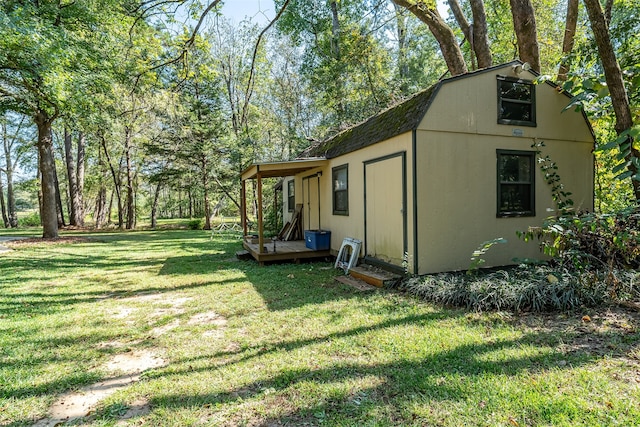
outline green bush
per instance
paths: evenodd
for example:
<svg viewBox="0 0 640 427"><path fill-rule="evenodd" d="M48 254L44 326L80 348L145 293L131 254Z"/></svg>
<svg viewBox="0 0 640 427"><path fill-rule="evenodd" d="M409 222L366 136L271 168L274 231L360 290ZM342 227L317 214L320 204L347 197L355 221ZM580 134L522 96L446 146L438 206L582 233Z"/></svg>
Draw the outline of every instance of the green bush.
<svg viewBox="0 0 640 427"><path fill-rule="evenodd" d="M552 257L554 262L562 267L579 271L609 268L636 269L640 268L640 213L634 208L628 208L612 214L602 214L588 213L580 215L570 215L549 219L544 223L543 227L531 228L525 233L519 233L520 237L527 241L537 239L540 243L541 252Z"/></svg>
<svg viewBox="0 0 640 427"><path fill-rule="evenodd" d="M36 227L41 225L41 221L40 216L38 212L33 212L28 215L24 217L18 219L18 225L24 227Z"/></svg>
<svg viewBox="0 0 640 427"><path fill-rule="evenodd" d="M192 230L199 230L203 229L204 225L204 219L202 218L197 218L199 219L194 219L190 220L187 224L187 227Z"/></svg>
<svg viewBox="0 0 640 427"><path fill-rule="evenodd" d="M628 270L582 272L578 273L567 270L559 270L545 265L537 266L523 265L518 267L495 271L479 271L475 274L469 275L463 272L455 273L443 273L405 279L398 286L402 290L441 305L463 307L475 311L504 310L519 312L528 311L565 311L584 306L596 306L617 299L632 299L640 296L638 289L640 273Z"/></svg>

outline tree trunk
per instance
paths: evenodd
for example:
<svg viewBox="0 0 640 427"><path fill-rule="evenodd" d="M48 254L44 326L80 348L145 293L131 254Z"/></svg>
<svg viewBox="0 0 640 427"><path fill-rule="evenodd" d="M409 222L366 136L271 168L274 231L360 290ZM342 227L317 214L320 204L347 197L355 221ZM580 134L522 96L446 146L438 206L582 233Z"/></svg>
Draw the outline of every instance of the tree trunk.
<svg viewBox="0 0 640 427"><path fill-rule="evenodd" d="M406 18L402 12L403 9L395 3L392 3L395 11L398 45L398 58L397 63L398 69L398 73L401 83L401 91L404 93L408 91L407 81L409 73L409 65L407 59L406 35L407 36ZM289 146L289 153L291 153L291 149Z"/></svg>
<svg viewBox="0 0 640 427"><path fill-rule="evenodd" d="M98 191L95 208L94 216L95 226L97 229L101 229L106 223L106 201L107 191L105 186L101 185Z"/></svg>
<svg viewBox="0 0 640 427"><path fill-rule="evenodd" d="M5 123L3 126L3 145L5 157L5 173L7 181L6 198L6 215L10 227L14 228L18 228L18 222L15 201L15 194L13 188L13 163L11 149L15 140L10 143L8 137L6 125Z"/></svg>
<svg viewBox="0 0 640 427"><path fill-rule="evenodd" d="M105 183L108 177L108 172L102 155L102 151L98 149L98 167L100 175L99 182L99 188L96 201L94 216L95 225L98 230L106 224L106 215L107 191Z"/></svg>
<svg viewBox="0 0 640 427"><path fill-rule="evenodd" d="M558 71L557 81L566 81L570 66L568 57L572 51L574 45L579 7L579 0L568 0L567 5L567 10L562 52L563 54L563 58Z"/></svg>
<svg viewBox="0 0 640 427"><path fill-rule="evenodd" d="M471 26L466 18L462 9L458 1L456 0L448 0L448 4L452 13L453 13L455 19L463 33L466 39L472 47L473 43L473 36L471 30Z"/></svg>
<svg viewBox="0 0 640 427"><path fill-rule="evenodd" d="M110 223L111 221L113 206L113 202L115 191L112 191L110 196L109 201L107 212L107 223Z"/></svg>
<svg viewBox="0 0 640 427"><path fill-rule="evenodd" d="M43 211L43 203L42 186L40 185L39 184L37 192L38 204L38 211L41 212ZM42 175L40 167L39 157L39 153L38 152L37 172L36 176L40 183L42 182ZM42 225L42 215L40 215L40 225ZM56 221L57 223L57 218Z"/></svg>
<svg viewBox="0 0 640 427"><path fill-rule="evenodd" d="M431 7L422 2L414 3L409 0L393 0L393 2L407 9L428 26L438 43L448 68L451 75L455 76L466 73L468 70L458 43L452 30L440 16L435 4Z"/></svg>
<svg viewBox="0 0 640 427"><path fill-rule="evenodd" d="M7 214L8 220L10 227L14 228L18 228L18 223L15 200L15 194L13 186L13 168L10 156L7 153L6 160L6 167L7 189Z"/></svg>
<svg viewBox="0 0 640 427"><path fill-rule="evenodd" d="M472 38L473 42L473 51L475 52L478 63L478 69L487 68L492 66L492 57L489 39L486 14L483 0L470 0L470 2L473 18Z"/></svg>
<svg viewBox="0 0 640 427"><path fill-rule="evenodd" d="M534 71L540 73L541 67L538 44L536 23L534 11L531 0L510 0L513 22L517 40L519 56L522 61L528 63Z"/></svg>
<svg viewBox="0 0 640 427"><path fill-rule="evenodd" d="M340 27L338 13L337 0L330 0L330 4L332 19L332 28L331 35L332 33L331 44L331 48L332 54L335 59L339 61L340 59L340 48L339 43L340 31Z"/></svg>
<svg viewBox="0 0 640 427"><path fill-rule="evenodd" d="M2 214L2 219L4 226L4 228L9 228L10 224L8 219L6 206L5 203L4 191L3 184L2 176L0 173L0 207Z"/></svg>
<svg viewBox="0 0 640 427"><path fill-rule="evenodd" d="M118 228L123 228L123 224L124 224L122 212L123 212L122 205L121 189L121 185L119 177L115 170L110 156L107 147L106 140L102 134L101 139L102 145L105 155L112 177L114 184L114 190L116 194L118 206ZM108 212L108 219L110 222L112 209L113 194L112 194Z"/></svg>
<svg viewBox="0 0 640 427"><path fill-rule="evenodd" d="M42 203L40 215L43 227L43 238L58 238L58 221L56 207L55 165L53 157L53 146L51 134L51 127L53 118L40 109L35 115L34 120L37 126L38 134L38 140L37 144L39 157L39 166L41 174L41 181Z"/></svg>
<svg viewBox="0 0 640 427"><path fill-rule="evenodd" d="M632 127L633 123L629 101L625 88L621 70L612 45L605 14L599 0L584 0L587 11L603 68L613 107L616 118L615 129L618 135ZM640 201L640 181L634 179L638 172L638 167L632 162L640 157L640 152L633 147L633 139L629 136L622 145L630 144L630 153L625 157L628 163L628 169L632 174L631 178L635 199Z"/></svg>
<svg viewBox="0 0 640 427"><path fill-rule="evenodd" d="M343 73L342 70L344 66L341 60L340 37L340 25L337 0L330 0L330 6L332 19L331 36L331 54L335 64L336 74L334 75L336 92L335 94L337 115L339 117L345 117L345 113L346 109L344 100L345 96ZM256 154L255 145L254 143L253 158L254 162L256 158Z"/></svg>
<svg viewBox="0 0 640 427"><path fill-rule="evenodd" d="M158 182L155 190L154 195L151 212L151 228L154 229L157 227L157 214L159 198L161 188L161 184L162 183Z"/></svg>
<svg viewBox="0 0 640 427"><path fill-rule="evenodd" d="M206 230L211 230L211 214L209 196L209 181L208 164L207 159L204 154L201 159L202 171L202 179L204 198L203 197L204 206L205 224L203 228Z"/></svg>
<svg viewBox="0 0 640 427"><path fill-rule="evenodd" d="M121 172L123 168L124 155L121 155L118 166L118 190L116 194L117 195L118 221L118 228L123 229L125 225L125 219L124 202L122 186L122 179Z"/></svg>
<svg viewBox="0 0 640 427"><path fill-rule="evenodd" d="M223 192L234 204L238 209L239 210L241 210L241 206L236 198L236 197L233 196L233 192L228 189L220 180L217 176L214 175L214 178L218 186Z"/></svg>
<svg viewBox="0 0 640 427"><path fill-rule="evenodd" d="M126 183L127 189L126 212L126 229L130 230L134 228L135 224L135 205L134 194L133 175L131 157L131 130L127 126L125 129L125 143L126 175L127 182Z"/></svg>
<svg viewBox="0 0 640 427"><path fill-rule="evenodd" d="M132 229L135 229L137 225L137 200L139 186L138 183L138 176L137 172L135 172L133 178L133 187L134 191L133 194L133 218Z"/></svg>
<svg viewBox="0 0 640 427"><path fill-rule="evenodd" d="M610 26L612 15L612 11L614 0L606 0L605 9L604 14L605 12L605 19L608 27L609 26Z"/></svg>
<svg viewBox="0 0 640 427"><path fill-rule="evenodd" d="M463 33L465 38L468 42L470 46L471 60L471 68L476 69L475 53L474 48L474 35L472 31L472 27L467 20L461 7L458 0L448 0L449 7L455 18L458 25Z"/></svg>
<svg viewBox="0 0 640 427"><path fill-rule="evenodd" d="M54 166L55 188L56 201L57 213L57 219L59 228L64 227L66 223L64 215L64 206L62 200L60 189L60 185L57 173L57 169L55 167L55 155L52 148L51 156L54 160Z"/></svg>
<svg viewBox="0 0 640 427"><path fill-rule="evenodd" d="M4 191L1 172L0 175L0 205L2 213L2 217L3 223L5 228L9 228L10 225L7 213L7 208L5 204ZM8 146L8 139L6 123L2 120L2 138L5 154L7 161L10 161Z"/></svg>
<svg viewBox="0 0 640 427"><path fill-rule="evenodd" d="M85 150L86 142L84 132L79 132L78 138L77 157L76 176L78 201L77 212L77 218L78 226L83 227L84 225L84 196L85 174Z"/></svg>
<svg viewBox="0 0 640 427"><path fill-rule="evenodd" d="M78 211L79 201L77 179L74 160L72 152L72 136L67 127L64 128L64 149L66 168L69 187L69 222L71 226L78 226Z"/></svg>

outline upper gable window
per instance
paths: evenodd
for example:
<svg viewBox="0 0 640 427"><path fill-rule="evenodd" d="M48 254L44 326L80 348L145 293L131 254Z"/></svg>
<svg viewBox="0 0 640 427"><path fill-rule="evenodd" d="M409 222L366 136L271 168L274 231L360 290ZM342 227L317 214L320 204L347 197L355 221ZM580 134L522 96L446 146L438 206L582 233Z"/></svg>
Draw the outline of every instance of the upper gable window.
<svg viewBox="0 0 640 427"><path fill-rule="evenodd" d="M535 86L533 82L500 76L498 76L498 123L503 124L529 126L536 126Z"/></svg>

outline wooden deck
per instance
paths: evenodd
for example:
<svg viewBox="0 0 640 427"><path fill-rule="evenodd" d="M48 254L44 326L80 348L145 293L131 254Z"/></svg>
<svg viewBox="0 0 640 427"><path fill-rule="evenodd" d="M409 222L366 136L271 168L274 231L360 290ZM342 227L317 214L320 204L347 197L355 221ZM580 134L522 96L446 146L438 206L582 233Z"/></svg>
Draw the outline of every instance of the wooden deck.
<svg viewBox="0 0 640 427"><path fill-rule="evenodd" d="M307 248L304 240L288 241L276 241L274 252L274 243L270 241L264 245L266 252L260 253L257 243L250 243L245 240L243 243L244 248L261 264L265 262L274 261L290 260L296 262L302 259L327 257L331 255L330 250L314 250Z"/></svg>

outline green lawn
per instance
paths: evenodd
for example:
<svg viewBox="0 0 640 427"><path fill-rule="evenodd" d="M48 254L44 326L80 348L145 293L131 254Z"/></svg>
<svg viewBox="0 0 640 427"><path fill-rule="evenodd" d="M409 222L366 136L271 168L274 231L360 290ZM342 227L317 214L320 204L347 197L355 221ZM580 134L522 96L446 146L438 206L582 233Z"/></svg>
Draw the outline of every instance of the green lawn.
<svg viewBox="0 0 640 427"><path fill-rule="evenodd" d="M104 398L84 421L85 425L219 425L440 426L640 425L640 323L638 313L615 308L558 315L515 316L504 313L479 314L437 307L393 291L360 292L332 280L337 273L329 263L284 264L259 267L256 263L236 261L233 254L241 247L237 236L211 236L205 231L171 230L82 234L91 240L69 244L18 245L15 250L0 255L0 425L23 426L42 418L59 396L116 375L107 366L117 356L147 351L164 360L166 365L145 371L140 380ZM120 420L130 407L142 406L141 413L127 420ZM582 315L590 315L591 322L583 322Z"/></svg>

